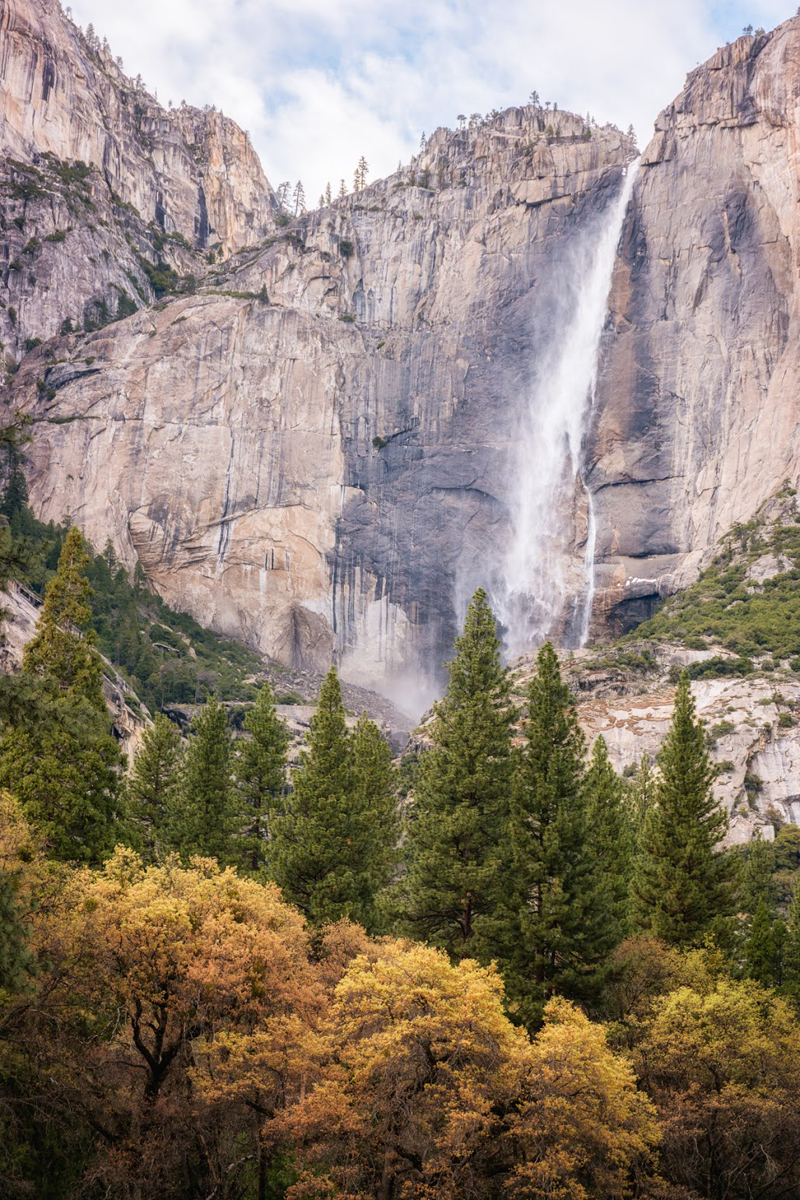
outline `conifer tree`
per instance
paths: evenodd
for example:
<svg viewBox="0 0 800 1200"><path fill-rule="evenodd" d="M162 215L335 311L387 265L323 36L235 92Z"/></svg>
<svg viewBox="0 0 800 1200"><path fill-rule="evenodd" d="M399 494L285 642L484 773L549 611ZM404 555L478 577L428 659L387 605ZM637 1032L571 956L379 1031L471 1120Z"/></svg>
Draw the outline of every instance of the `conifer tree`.
<svg viewBox="0 0 800 1200"><path fill-rule="evenodd" d="M422 755L409 827L407 849L408 870L399 892L401 922L414 934L446 949L456 957L488 957L485 935L488 920L494 909L502 844L506 839L511 787L511 725L515 713L510 703L507 671L502 667L495 619L483 589L478 589L469 606L462 635L457 637L446 696L436 707L430 733L434 747Z"/></svg>
<svg viewBox="0 0 800 1200"><path fill-rule="evenodd" d="M292 791L277 803L271 819L270 872L288 900L299 907L313 924L321 924L344 917L361 921L372 900L371 884L366 865L372 831L358 809L352 757L352 740L347 728L339 681L335 668L331 667L323 684L304 753L292 781Z"/></svg>
<svg viewBox="0 0 800 1200"><path fill-rule="evenodd" d="M56 683L60 692L82 697L100 709L105 709L101 686L102 668L100 659L94 648L94 634L88 627L91 617L90 601L92 590L85 572L92 558L78 529L73 526L69 531L62 548L56 573L47 586L35 636L24 649L23 668L29 674L40 677L45 676Z"/></svg>
<svg viewBox="0 0 800 1200"><path fill-rule="evenodd" d="M762 898L766 903L768 911L772 911L771 894L771 881L774 868L774 857L769 844L759 836L748 845L739 874L739 907L746 913L753 916Z"/></svg>
<svg viewBox="0 0 800 1200"><path fill-rule="evenodd" d="M0 866L0 998L3 992L15 993L25 990L37 970L36 958L30 946L30 927L20 910L19 897L19 874Z"/></svg>
<svg viewBox="0 0 800 1200"><path fill-rule="evenodd" d="M236 832L236 811L231 774L231 737L225 707L214 696L204 707L194 723L194 730L185 753L182 785L172 809L170 824L172 841L185 856L196 855L216 858L225 864L234 860L234 839Z"/></svg>
<svg viewBox="0 0 800 1200"><path fill-rule="evenodd" d="M287 754L289 735L285 724L278 716L272 690L267 682L260 689L254 706L245 719L244 727L250 738L241 741L234 765L234 769L244 824L242 851L243 864L254 872L265 866L267 855L268 823L269 812L275 805L276 800L287 788Z"/></svg>
<svg viewBox="0 0 800 1200"><path fill-rule="evenodd" d="M633 846L633 826L624 798L624 789L622 781L613 768L609 759L605 739L600 735L595 742L585 780L585 794L587 805L587 818L592 848L603 878L603 884L610 906L610 913L614 926L614 940L619 942L625 934L628 918L628 904Z"/></svg>
<svg viewBox="0 0 800 1200"><path fill-rule="evenodd" d="M362 839L363 853L362 868L368 879L368 892L359 920L369 932L377 932L382 923L381 899L390 882L397 855L399 828L397 809L397 781L390 748L377 726L364 711L352 735L353 806L364 825Z"/></svg>
<svg viewBox="0 0 800 1200"><path fill-rule="evenodd" d="M634 915L639 927L678 947L698 946L731 910L731 869L728 855L718 848L727 828L727 819L713 795L712 786L715 774L707 752L704 730L697 718L688 675L684 672L677 687L672 723L658 756L660 775L656 790L656 801L645 818L632 884Z"/></svg>
<svg viewBox="0 0 800 1200"><path fill-rule="evenodd" d="M181 783L181 735L176 725L162 714L157 713L152 726L145 730L126 785L129 818L137 834L146 861L157 861L171 845L170 819L173 814Z"/></svg>
<svg viewBox="0 0 800 1200"><path fill-rule="evenodd" d="M800 881L795 886L791 902L788 909L782 949L782 990L793 1002L800 1009Z"/></svg>
<svg viewBox="0 0 800 1200"><path fill-rule="evenodd" d="M543 1003L555 991L581 996L592 983L597 966L618 937L611 895L592 843L591 811L586 796L583 764L584 742L566 684L562 681L558 660L551 643L542 646L528 696L528 718L523 729L527 739L516 773L506 869L498 877L497 950L511 1003L522 1021L533 1026L540 1020Z"/></svg>
<svg viewBox="0 0 800 1200"><path fill-rule="evenodd" d="M325 196L325 204L329 206L332 202L332 191L330 181L326 185L324 196Z"/></svg>
<svg viewBox="0 0 800 1200"><path fill-rule="evenodd" d="M35 680L49 698L47 720L34 733L22 725L7 728L0 742L0 783L19 799L27 818L39 830L50 853L59 859L97 862L112 849L119 832L115 824L122 816L119 788L121 757L110 731L110 720L102 694L102 666L89 629L91 589L84 573L90 558L78 529L72 528L64 541L55 575L48 583L36 633L24 653L22 674Z"/></svg>
<svg viewBox="0 0 800 1200"><path fill-rule="evenodd" d="M753 979L767 987L774 986L778 967L775 939L773 935L773 925L766 899L762 896L758 902L750 926L745 948L745 972L747 977Z"/></svg>
<svg viewBox="0 0 800 1200"><path fill-rule="evenodd" d="M632 847L635 851L638 846L647 813L655 801L656 775L651 762L650 754L645 751L639 763L638 769L632 782L629 786L627 794L627 804L632 832Z"/></svg>

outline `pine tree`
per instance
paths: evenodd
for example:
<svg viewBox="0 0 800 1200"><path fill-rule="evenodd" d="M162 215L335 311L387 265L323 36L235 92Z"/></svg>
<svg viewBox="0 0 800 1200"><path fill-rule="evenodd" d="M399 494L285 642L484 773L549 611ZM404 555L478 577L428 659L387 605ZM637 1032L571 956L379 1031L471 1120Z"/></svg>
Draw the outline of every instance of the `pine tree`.
<svg viewBox="0 0 800 1200"><path fill-rule="evenodd" d="M288 900L299 907L314 925L348 917L359 921L372 899L369 879L365 869L365 826L356 805L351 736L348 732L338 676L333 666L325 678L301 763L292 780L292 791L277 803L271 817L270 872Z"/></svg>
<svg viewBox="0 0 800 1200"><path fill-rule="evenodd" d="M338 192L339 198L345 198L347 194L346 184L343 178L340 180L339 193Z"/></svg>
<svg viewBox="0 0 800 1200"><path fill-rule="evenodd" d="M587 817L592 847L598 862L609 901L615 941L621 940L627 928L634 830L625 801L623 783L610 763L605 739L601 736L596 739L585 779L585 795L587 803Z"/></svg>
<svg viewBox="0 0 800 1200"><path fill-rule="evenodd" d="M225 707L214 697L204 707L194 723L194 731L185 753L182 786L173 806L170 818L171 839L184 856L197 855L216 858L225 864L234 860L234 837L236 833L236 811L231 776L231 738Z"/></svg>
<svg viewBox="0 0 800 1200"><path fill-rule="evenodd" d="M88 628L92 616L90 604L92 590L85 572L92 558L78 529L73 526L69 531L62 548L56 573L47 586L35 636L24 649L23 670L38 677L46 676L57 683L60 692L81 696L100 709L104 709L101 683L102 675L101 661L94 649L94 635Z"/></svg>
<svg viewBox="0 0 800 1200"><path fill-rule="evenodd" d="M297 181L293 195L293 212L296 217L306 212L306 204L304 187L301 181Z"/></svg>
<svg viewBox="0 0 800 1200"><path fill-rule="evenodd" d="M20 910L18 898L19 879L16 873L0 868L0 996L5 992L14 993L24 991L36 973L36 958L30 946L30 927Z"/></svg>
<svg viewBox="0 0 800 1200"><path fill-rule="evenodd" d="M772 986L776 981L777 966L776 957L776 948L769 908L763 895L756 907L745 946L745 972L747 977L755 980L766 987Z"/></svg>
<svg viewBox="0 0 800 1200"><path fill-rule="evenodd" d="M506 837L511 787L511 725L515 714L509 700L508 674L501 664L495 618L482 589L477 590L468 609L462 636L457 637L446 697L435 707L435 718L429 732L434 746L421 757L407 842L408 871L399 893L399 918L413 934L447 949L454 957L486 957L485 927L494 907L502 845Z"/></svg>
<svg viewBox="0 0 800 1200"><path fill-rule="evenodd" d="M255 872L265 866L268 848L268 818L270 809L275 807L276 798L283 794L287 787L287 754L289 735L286 726L277 713L274 697L269 684L265 683L260 689L254 706L245 719L244 727L250 738L240 741L239 750L234 762L234 770L244 822L244 833L242 845L242 861L247 868Z"/></svg>
<svg viewBox="0 0 800 1200"><path fill-rule="evenodd" d="M632 849L638 847L647 814L655 802L656 774L653 769L649 753L645 752L641 759L634 779L627 792L627 803L632 833Z"/></svg>
<svg viewBox="0 0 800 1200"><path fill-rule="evenodd" d="M129 818L137 833L146 861L157 861L171 844L170 822L181 784L181 735L176 725L162 714L157 713L152 726L145 731L126 784Z"/></svg>
<svg viewBox="0 0 800 1200"><path fill-rule="evenodd" d="M658 756L660 774L655 803L646 816L632 882L634 915L639 927L674 945L684 947L699 945L731 910L731 872L729 856L718 848L727 828L727 818L712 794L715 772L708 756L703 726L697 720L688 676L684 671L677 688L672 723Z"/></svg>
<svg viewBox="0 0 800 1200"><path fill-rule="evenodd" d="M0 783L19 799L26 816L41 834L51 854L59 859L97 862L110 851L120 830L114 826L122 817L122 806L118 795L121 757L110 731L110 720L102 694L102 665L89 630L91 589L84 573L90 558L78 529L70 529L62 548L56 573L48 584L36 634L24 652L22 673L38 683L48 704L46 721L34 732L22 725L7 728L0 742Z"/></svg>
<svg viewBox="0 0 800 1200"><path fill-rule="evenodd" d="M792 1000L796 1007L800 1010L800 882L795 884L791 902L787 914L782 959L782 991Z"/></svg>
<svg viewBox="0 0 800 1200"><path fill-rule="evenodd" d="M764 900L770 913L772 909L771 882L775 864L772 848L759 836L748 845L739 873L739 907L747 914L754 915L760 901Z"/></svg>
<svg viewBox="0 0 800 1200"><path fill-rule="evenodd" d="M399 829L397 806L397 782L390 747L378 728L363 712L352 736L353 806L363 824L361 843L363 847L362 868L368 880L368 891L364 908L359 916L360 923L371 933L379 931L384 917L380 909L382 896L390 883L397 856Z"/></svg>
<svg viewBox="0 0 800 1200"><path fill-rule="evenodd" d="M497 950L510 1001L520 1019L530 1026L539 1023L544 1002L555 990L579 997L593 984L597 966L612 947L618 935L610 893L593 846L590 807L586 797L583 763L584 742L566 684L562 681L558 660L551 643L542 646L528 696L528 718L523 729L527 739L516 773L506 865L498 880Z"/></svg>
<svg viewBox="0 0 800 1200"><path fill-rule="evenodd" d="M332 191L330 182L327 182L325 190L325 203L328 207L332 202Z"/></svg>

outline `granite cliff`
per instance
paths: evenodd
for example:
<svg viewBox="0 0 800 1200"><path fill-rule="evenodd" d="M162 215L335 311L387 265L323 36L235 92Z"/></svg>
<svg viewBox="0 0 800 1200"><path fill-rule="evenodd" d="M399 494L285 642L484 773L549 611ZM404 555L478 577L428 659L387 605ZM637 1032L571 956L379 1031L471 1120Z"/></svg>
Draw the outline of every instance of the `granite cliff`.
<svg viewBox="0 0 800 1200"><path fill-rule="evenodd" d="M387 179L286 224L244 134L217 113L164 109L124 77L103 46L89 45L50 0L0 0L0 60L4 77L3 334L11 367L5 402L30 411L36 428L28 475L34 506L45 519L70 512L97 546L109 537L129 567L138 560L168 603L296 668L319 667L336 656L349 676L374 681L435 674L448 652L466 597L479 582L496 589L514 523L512 472L521 408L575 301L577 262L618 195L635 148L621 131L530 106L508 110L456 131L438 130L413 162ZM798 369L796 285L800 21L794 18L768 36L740 38L690 75L682 95L660 117L636 179L619 243L582 475L593 496L595 631L626 629L650 611L659 595L692 579L724 530L799 471L794 435ZM588 588L589 500L578 480L563 510L565 603L553 631L564 634Z"/></svg>

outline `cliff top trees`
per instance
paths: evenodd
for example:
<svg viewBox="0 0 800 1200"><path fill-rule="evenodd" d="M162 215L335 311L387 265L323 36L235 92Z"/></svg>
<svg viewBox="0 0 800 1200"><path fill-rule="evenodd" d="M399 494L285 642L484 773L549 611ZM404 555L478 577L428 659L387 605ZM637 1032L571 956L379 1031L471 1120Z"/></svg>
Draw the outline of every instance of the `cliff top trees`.
<svg viewBox="0 0 800 1200"><path fill-rule="evenodd" d="M677 946L699 945L721 917L728 915L731 909L730 866L728 856L718 848L727 827L727 818L711 792L715 772L707 754L704 730L696 717L688 676L684 673L677 687L672 724L658 756L660 775L655 794L655 802L645 817L632 883L634 914L641 928Z"/></svg>
<svg viewBox="0 0 800 1200"><path fill-rule="evenodd" d="M421 759L408 838L408 873L401 890L403 921L414 933L444 947L457 956L478 954L482 922L493 910L501 846L506 838L511 786L511 725L513 718L506 672L502 666L495 619L482 589L477 590L469 607L462 635L457 639L446 696L436 707L430 734L435 745Z"/></svg>

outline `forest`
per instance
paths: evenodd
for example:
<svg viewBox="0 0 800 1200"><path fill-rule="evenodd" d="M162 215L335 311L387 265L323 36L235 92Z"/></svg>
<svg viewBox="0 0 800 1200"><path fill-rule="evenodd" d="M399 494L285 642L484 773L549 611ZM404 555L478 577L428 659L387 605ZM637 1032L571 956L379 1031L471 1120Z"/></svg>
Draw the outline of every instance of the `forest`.
<svg viewBox="0 0 800 1200"><path fill-rule="evenodd" d="M26 578L44 596L36 634L25 648L21 672L0 677L0 1160L4 1195L20 1197L428 1200L435 1198L782 1198L800 1192L800 1032L800 830L786 825L774 842L724 850L727 818L713 797L714 772L686 673L677 682L672 723L654 763L646 755L627 779L615 774L602 737L588 750L555 650L545 644L521 711L512 702L495 619L483 591L476 592L454 648L446 693L422 727L417 749L396 763L380 729L365 715L348 724L335 668L326 676L299 765L288 768L288 736L269 685L247 684L242 728L235 728L223 694L242 662L191 681L204 701L187 736L159 710L158 670L139 668L157 603L142 585L88 546L77 528L42 527L32 519L19 478L11 471L0 518L0 583ZM151 680L144 695L154 714L130 763L119 750L102 692L103 651L124 644L107 596L123 613L131 686ZM207 654L225 654L209 634Z"/></svg>

